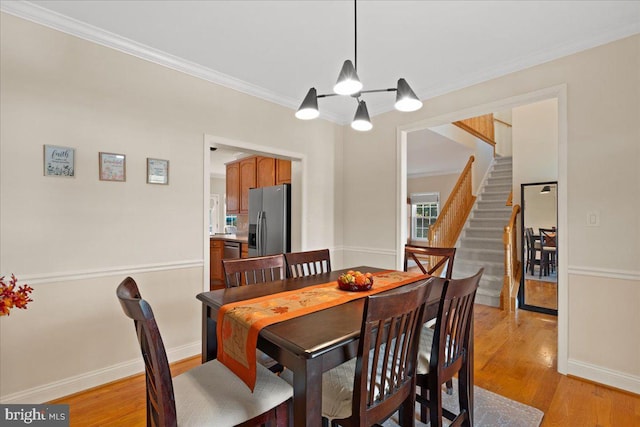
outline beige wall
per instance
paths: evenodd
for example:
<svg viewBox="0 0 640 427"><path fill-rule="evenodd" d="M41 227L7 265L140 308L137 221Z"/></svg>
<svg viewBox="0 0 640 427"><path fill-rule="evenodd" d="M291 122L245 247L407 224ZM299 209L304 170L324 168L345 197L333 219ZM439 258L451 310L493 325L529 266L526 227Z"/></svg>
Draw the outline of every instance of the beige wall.
<svg viewBox="0 0 640 427"><path fill-rule="evenodd" d="M455 185L459 177L459 173L455 174L438 175L408 178L407 181L407 193L409 196L413 193L422 193L435 192L439 193L441 206L445 203L451 191Z"/></svg>
<svg viewBox="0 0 640 427"><path fill-rule="evenodd" d="M359 156L371 166L364 171L344 170L344 198L364 211L373 213L363 222L360 217L344 216L345 264L358 264L369 259L377 260L382 267L397 267L396 249L398 244L398 194L398 128L411 128L412 124L432 121L434 126L440 117L451 117L457 112L469 112L477 105L493 105L566 83L566 104L566 122L561 123L561 132L566 132L565 163L558 166L560 195L566 222L566 281L561 283L560 326L561 342L567 350L558 362L569 372L640 393L640 335L628 335L626 328L637 324L638 290L640 286L640 196L640 125L640 36L636 35L622 40L428 100L420 111L407 114L391 112L373 118L373 130L367 133L345 132L343 158ZM619 319L618 326L600 334L590 329L591 322L584 322L593 312L610 325L611 319ZM588 227L586 222L587 211L600 211L600 227ZM377 248L374 257L359 248ZM622 354L619 343L628 339Z"/></svg>
<svg viewBox="0 0 640 427"><path fill-rule="evenodd" d="M306 170L293 172L304 178L300 193L307 195L301 225L305 248L330 247L337 266L363 264L395 268L397 237L397 127L565 83L568 96L566 185L568 268L567 292L571 301L564 309L569 322L568 356L571 372L640 393L640 338L633 336L621 349L622 327L598 334L598 328L615 319L619 325L637 325L640 246L640 197L639 169L640 35L426 101L422 111L406 114L392 112L373 118L374 131L360 133L322 121L296 121L291 110L126 55L2 13L0 32L0 272L28 279L35 289L29 309L0 319L0 401L41 402L142 370L132 325L119 310L114 287L127 275L133 275L154 307L172 359L199 353L200 309L193 296L203 288L203 133L304 154ZM42 177L42 144L75 146L77 176L72 179ZM127 154L127 183L102 182L97 179L97 152L110 151ZM144 182L144 163L147 156L171 160L170 186L151 186ZM601 227L585 227L586 212L597 209L601 212ZM343 158L356 158L368 168L343 168ZM601 247L621 249L602 252Z"/></svg>
<svg viewBox="0 0 640 427"><path fill-rule="evenodd" d="M314 194L304 202L309 221L298 224L299 232L312 247L340 248L342 235L335 233L336 220L334 167L335 145L341 143L341 127L322 120L303 122L295 119L292 110L130 56L3 13L1 17L0 98L0 194L0 275L13 273L34 286L33 300L27 311L15 311L0 321L0 400L4 402L39 402L141 371L141 360L132 324L126 321L115 296L116 285L129 274L135 278L154 309L172 359L200 353L200 307L194 296L203 288L204 196L204 134L299 153L307 159L300 192ZM76 148L76 177L67 179L43 177L43 143ZM98 181L98 152L102 151L127 154L127 180L123 183ZM146 156L170 160L169 186L145 184Z"/></svg>
<svg viewBox="0 0 640 427"><path fill-rule="evenodd" d="M513 185L514 190L513 202L520 205L520 192L521 184L554 181L558 181L558 99L550 99L517 107L512 110L512 121Z"/></svg>

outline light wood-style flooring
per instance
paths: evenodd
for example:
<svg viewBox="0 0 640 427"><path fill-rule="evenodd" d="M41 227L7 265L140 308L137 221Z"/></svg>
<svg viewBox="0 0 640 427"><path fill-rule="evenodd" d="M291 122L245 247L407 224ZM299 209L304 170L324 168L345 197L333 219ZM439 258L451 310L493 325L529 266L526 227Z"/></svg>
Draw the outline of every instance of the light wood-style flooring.
<svg viewBox="0 0 640 427"><path fill-rule="evenodd" d="M520 310L514 314L506 314L498 309L476 304L475 315L475 381L478 386L537 408L545 412L542 427L563 426L581 426L615 427L640 426L640 396L557 374L557 317L549 315ZM145 422L144 376L140 375L50 402L70 404L70 426L143 426ZM199 356L172 365L172 373L176 375L200 363ZM133 331L130 339L135 340Z"/></svg>
<svg viewBox="0 0 640 427"><path fill-rule="evenodd" d="M527 305L553 309L557 311L557 283L529 279L525 279L525 300Z"/></svg>

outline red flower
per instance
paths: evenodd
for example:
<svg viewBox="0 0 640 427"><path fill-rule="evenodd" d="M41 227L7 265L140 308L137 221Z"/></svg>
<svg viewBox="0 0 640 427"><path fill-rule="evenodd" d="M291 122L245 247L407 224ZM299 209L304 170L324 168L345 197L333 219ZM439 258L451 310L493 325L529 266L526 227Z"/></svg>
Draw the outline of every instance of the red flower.
<svg viewBox="0 0 640 427"><path fill-rule="evenodd" d="M12 308L26 309L28 303L33 301L28 295L34 290L29 286L25 284L16 288L17 279L13 273L8 283L5 282L5 276L0 277L0 316L9 315L11 307Z"/></svg>

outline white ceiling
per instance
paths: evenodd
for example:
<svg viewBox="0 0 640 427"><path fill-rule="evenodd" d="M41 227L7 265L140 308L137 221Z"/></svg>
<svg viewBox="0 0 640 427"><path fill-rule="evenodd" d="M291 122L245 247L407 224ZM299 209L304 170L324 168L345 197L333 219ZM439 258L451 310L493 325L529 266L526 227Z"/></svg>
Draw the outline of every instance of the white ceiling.
<svg viewBox="0 0 640 427"><path fill-rule="evenodd" d="M354 58L354 8L351 0L249 1L130 0L126 1L0 0L2 10L60 30L291 108L293 115L310 86L316 87L319 93L330 93L344 59ZM404 77L424 102L432 97L640 32L640 1L405 1L359 0L358 5L358 73L365 90L395 87L398 78ZM347 96L319 99L322 117L341 124L350 122L355 112L356 102ZM393 109L393 93L364 94L375 127L375 115ZM415 166L409 165L409 173L430 173ZM446 146L434 140L443 149L458 150Z"/></svg>
<svg viewBox="0 0 640 427"><path fill-rule="evenodd" d="M320 94L331 92L343 61L354 57L354 3L348 0L254 1L172 1L166 0L90 1L36 0L29 2L2 0L2 10L84 37L296 109L309 88L315 86ZM404 77L422 100L640 32L640 1L385 1L359 0L358 5L358 72L365 90L395 87L398 78ZM355 100L348 97L321 98L318 105L324 117L342 124L350 122L355 112ZM371 116L392 109L393 93L364 94Z"/></svg>

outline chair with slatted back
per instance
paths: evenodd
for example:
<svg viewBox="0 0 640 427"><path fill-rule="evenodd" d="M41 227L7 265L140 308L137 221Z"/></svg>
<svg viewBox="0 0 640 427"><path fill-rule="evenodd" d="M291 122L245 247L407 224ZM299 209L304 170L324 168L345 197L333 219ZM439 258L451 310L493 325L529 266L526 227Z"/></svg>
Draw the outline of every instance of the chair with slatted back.
<svg viewBox="0 0 640 427"><path fill-rule="evenodd" d="M287 267L287 276L294 278L316 275L323 273L331 272L330 254L328 249L323 249L321 250L317 250L284 254Z"/></svg>
<svg viewBox="0 0 640 427"><path fill-rule="evenodd" d="M254 285L267 282L284 279L285 277L285 266L284 255L274 255L235 259L223 259L222 262L225 279L225 284L226 288L248 285ZM278 373L282 372L284 368L275 360L261 351L257 349L257 359L259 364L266 367L273 372Z"/></svg>
<svg viewBox="0 0 640 427"><path fill-rule="evenodd" d="M456 250L456 248L430 247L411 245L405 245L404 267L404 271L409 271L409 261L415 263L422 273L432 275L436 274L446 268L443 274L439 275L448 278L452 278L453 267Z"/></svg>
<svg viewBox="0 0 640 427"><path fill-rule="evenodd" d="M228 288L245 285L249 285L285 279L285 263L283 254L274 255L235 259L223 259L222 262L225 279L225 286Z"/></svg>
<svg viewBox="0 0 640 427"><path fill-rule="evenodd" d="M439 304L436 320L435 329L423 328L418 356L416 400L421 406L421 421L426 422L428 411L431 427L442 426L442 416L452 421L451 425L471 425L470 402L472 390L470 388L469 380L473 367L470 362L469 353L472 337L473 308L477 288L484 270L482 268L473 276L461 279L434 278L434 287L438 288L438 281L442 282L442 294ZM442 407L442 386L458 374L458 392L460 412L456 415Z"/></svg>
<svg viewBox="0 0 640 427"><path fill-rule="evenodd" d="M128 276L117 288L117 296L125 314L133 320L145 365L146 385L147 426L171 427L176 426L255 426L265 424L287 426L289 409L294 391L289 384L263 367L258 366L256 383L253 393L243 381L217 360L210 361L196 367L172 379L164 345L151 307L141 296L136 282Z"/></svg>
<svg viewBox="0 0 640 427"><path fill-rule="evenodd" d="M539 236L534 235L533 228L525 228L525 237L526 255L527 257L525 265L525 273L529 270L531 275L534 275L535 265L541 266L541 258L540 254L541 250Z"/></svg>
<svg viewBox="0 0 640 427"><path fill-rule="evenodd" d="M432 275L437 274L442 277L450 279L452 277L456 248L435 247L431 247L411 245L405 245L404 271L409 271L409 262L412 261L422 273ZM431 319L423 328L422 335L430 336L435 320ZM447 384L448 389L452 390L452 381L448 381Z"/></svg>
<svg viewBox="0 0 640 427"><path fill-rule="evenodd" d="M555 271L557 250L556 239L557 238L556 229L539 228L541 252L540 261L541 265L539 275L540 278L543 274L546 276Z"/></svg>
<svg viewBox="0 0 640 427"><path fill-rule="evenodd" d="M380 424L399 410L400 425L413 425L415 414L415 371L420 332L422 326L426 299L431 288L429 280L423 280L383 293L366 297L358 349L356 357L324 373L322 380L322 415L326 420L330 420L332 426L368 426Z"/></svg>

